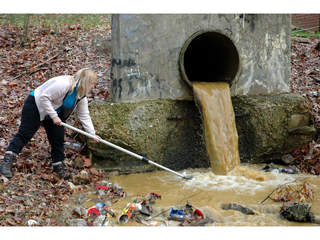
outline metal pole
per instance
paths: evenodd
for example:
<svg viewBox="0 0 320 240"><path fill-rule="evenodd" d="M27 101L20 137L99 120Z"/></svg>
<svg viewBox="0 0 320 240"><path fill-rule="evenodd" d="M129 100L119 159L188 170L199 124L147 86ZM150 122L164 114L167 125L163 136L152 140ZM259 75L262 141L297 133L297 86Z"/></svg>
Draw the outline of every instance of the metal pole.
<svg viewBox="0 0 320 240"><path fill-rule="evenodd" d="M165 170L177 175L185 179L191 179L191 177L183 174L181 174L163 166L152 161L144 157L132 152L125 149L107 141L97 137L97 136L91 134L79 129L72 126L63 122L62 121L61 125L68 128L73 130L86 136L90 138L94 139L116 149L134 157L138 159L154 165Z"/></svg>

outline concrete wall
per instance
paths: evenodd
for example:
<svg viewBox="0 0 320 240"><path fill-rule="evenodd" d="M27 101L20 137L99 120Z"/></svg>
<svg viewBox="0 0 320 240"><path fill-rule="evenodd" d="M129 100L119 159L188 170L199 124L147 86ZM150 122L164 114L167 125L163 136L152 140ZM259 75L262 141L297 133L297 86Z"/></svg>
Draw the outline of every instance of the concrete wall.
<svg viewBox="0 0 320 240"><path fill-rule="evenodd" d="M239 64L238 73L232 81L231 88L232 95L247 95L289 92L290 50L290 29L291 19L289 14L282 15L276 14L163 14L123 14L112 16L112 64L111 77L113 81L111 99L115 102L133 102L151 99L164 99L193 100L191 88L182 80L178 64L180 51L188 39L195 33L202 30L215 31L227 36L234 43L239 55Z"/></svg>

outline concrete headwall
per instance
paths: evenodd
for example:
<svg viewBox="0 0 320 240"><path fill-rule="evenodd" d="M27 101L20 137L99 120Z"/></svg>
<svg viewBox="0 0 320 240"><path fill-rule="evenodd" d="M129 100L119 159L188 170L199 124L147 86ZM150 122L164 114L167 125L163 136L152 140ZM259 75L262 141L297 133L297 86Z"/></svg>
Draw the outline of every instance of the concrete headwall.
<svg viewBox="0 0 320 240"><path fill-rule="evenodd" d="M182 78L179 68L179 57L181 50L192 35L200 31L216 32L222 34L233 43L239 57L236 74L231 82L231 95L246 95L265 94L289 92L290 52L290 29L291 19L289 14L123 14L112 16L112 64L111 77L113 81L111 98L113 102L137 102L143 100L160 99L193 100L192 90ZM233 65L233 59L224 59L235 55L225 54L221 51L218 60L216 55L212 53L213 63L222 61ZM217 42L213 39L209 44L218 44L217 48L225 47L223 41Z"/></svg>
<svg viewBox="0 0 320 240"><path fill-rule="evenodd" d="M178 14L113 15L112 24L112 77L111 101L103 103L92 103L89 108L98 136L131 151L147 157L174 170L209 167L209 161L204 141L202 119L193 99L193 95L191 86L193 81L224 81L230 84L239 140L239 150L241 161L253 163L277 161L285 154L312 140L315 133L311 111L306 98L289 93L290 53L290 15L264 14ZM150 171L155 168L115 149L97 144L89 144L94 160L94 165L110 171L119 171L124 173Z"/></svg>

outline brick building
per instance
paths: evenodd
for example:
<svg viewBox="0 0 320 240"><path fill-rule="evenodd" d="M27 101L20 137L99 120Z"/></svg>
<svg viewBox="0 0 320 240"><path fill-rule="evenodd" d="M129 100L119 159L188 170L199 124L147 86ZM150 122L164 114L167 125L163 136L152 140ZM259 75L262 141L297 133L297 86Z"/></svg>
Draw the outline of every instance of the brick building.
<svg viewBox="0 0 320 240"><path fill-rule="evenodd" d="M300 28L304 29L308 29L311 31L320 31L320 14L292 14L292 24L297 27Z"/></svg>

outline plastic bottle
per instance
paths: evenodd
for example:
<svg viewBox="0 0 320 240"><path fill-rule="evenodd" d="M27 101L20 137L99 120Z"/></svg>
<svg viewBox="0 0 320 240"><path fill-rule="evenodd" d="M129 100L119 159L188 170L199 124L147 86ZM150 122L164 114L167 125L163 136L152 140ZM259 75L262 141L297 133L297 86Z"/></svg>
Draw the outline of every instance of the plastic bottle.
<svg viewBox="0 0 320 240"><path fill-rule="evenodd" d="M103 211L101 210L107 205L104 203L98 203L97 202L96 207L99 211Z"/></svg>
<svg viewBox="0 0 320 240"><path fill-rule="evenodd" d="M79 150L80 149L82 145L78 143L74 143L66 142L64 143L65 147L75 150Z"/></svg>
<svg viewBox="0 0 320 240"><path fill-rule="evenodd" d="M283 173L291 174L295 174L296 172L294 169L290 168L282 168L279 170Z"/></svg>

